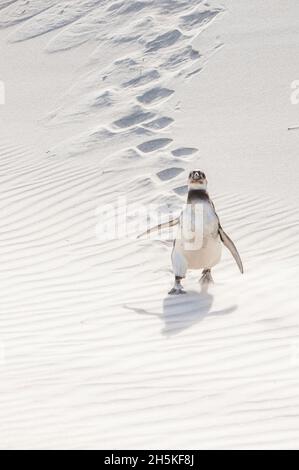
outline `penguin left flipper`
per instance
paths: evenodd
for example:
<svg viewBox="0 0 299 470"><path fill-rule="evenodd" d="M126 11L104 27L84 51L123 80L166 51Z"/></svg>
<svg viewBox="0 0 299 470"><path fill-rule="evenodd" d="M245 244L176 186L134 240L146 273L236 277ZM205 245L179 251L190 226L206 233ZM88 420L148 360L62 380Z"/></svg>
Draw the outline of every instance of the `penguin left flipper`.
<svg viewBox="0 0 299 470"><path fill-rule="evenodd" d="M231 253L235 260L238 266L241 273L243 274L244 272L242 261L237 249L234 243L224 231L220 225L219 228L219 233L221 240L226 247Z"/></svg>
<svg viewBox="0 0 299 470"><path fill-rule="evenodd" d="M137 236L137 240L138 239L155 231L159 231L163 229L172 227L178 224L180 220L180 216L176 218L171 220L171 221L161 224L149 229L145 232Z"/></svg>

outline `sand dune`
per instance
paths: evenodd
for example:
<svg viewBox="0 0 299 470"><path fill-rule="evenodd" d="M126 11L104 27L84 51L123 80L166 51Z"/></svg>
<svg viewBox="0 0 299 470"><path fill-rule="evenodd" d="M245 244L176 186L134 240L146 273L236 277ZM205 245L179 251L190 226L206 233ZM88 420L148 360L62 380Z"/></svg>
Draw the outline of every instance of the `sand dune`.
<svg viewBox="0 0 299 470"><path fill-rule="evenodd" d="M290 104L288 87L296 75L298 4L288 0L288 10L278 1L251 1L151 0L115 2L111 0L41 1L32 2L0 0L0 43L5 59L2 78L7 88L6 104L0 106L0 186L1 200L0 243L1 263L0 368L1 372L0 441L1 449L32 448L298 448L299 428L299 364L298 283L299 234L297 134L286 130L297 120L298 109ZM216 283L208 291L200 289L198 272L191 272L185 284L188 294L177 299L166 295L173 280L170 265L171 239L135 240L144 222L137 218L134 204L150 205L163 218L180 211L186 197L186 176L192 167L201 167L208 175L210 192L224 227L236 243L243 258L245 273L242 277L228 252L214 272ZM130 205L128 236L101 239L103 223L110 220L101 210L110 203ZM21 67L22 73L11 88L12 77Z"/></svg>

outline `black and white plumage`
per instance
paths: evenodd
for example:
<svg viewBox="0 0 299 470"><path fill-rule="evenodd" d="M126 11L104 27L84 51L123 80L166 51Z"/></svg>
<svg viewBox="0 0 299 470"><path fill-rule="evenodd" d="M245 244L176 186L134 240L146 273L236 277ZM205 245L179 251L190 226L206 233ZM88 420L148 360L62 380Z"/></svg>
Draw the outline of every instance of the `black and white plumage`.
<svg viewBox="0 0 299 470"><path fill-rule="evenodd" d="M239 268L241 273L243 273L243 267L241 259L236 247L233 242L224 231L221 225L213 203L207 191L207 180L205 174L199 170L194 170L189 174L188 194L187 203L181 214L178 218L149 230L146 233L172 226L178 225L178 232L174 244L171 258L175 279L175 283L169 294L180 294L185 293L180 282L186 275L188 269L203 269L201 283L207 283L212 281L211 270L221 260L222 243L228 248L235 260Z"/></svg>

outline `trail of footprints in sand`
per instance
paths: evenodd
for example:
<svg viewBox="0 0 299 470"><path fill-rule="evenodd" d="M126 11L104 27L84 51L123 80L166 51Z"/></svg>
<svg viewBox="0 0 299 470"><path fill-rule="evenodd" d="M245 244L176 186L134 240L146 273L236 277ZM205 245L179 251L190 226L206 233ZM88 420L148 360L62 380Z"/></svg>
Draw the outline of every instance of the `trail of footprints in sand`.
<svg viewBox="0 0 299 470"><path fill-rule="evenodd" d="M70 156L79 155L87 151L96 152L105 156L132 149L131 155L157 159L157 167L164 166L157 174L159 180L164 183L179 176L192 157L196 155L197 149L193 147L176 147L170 130L174 122L173 117L163 113L163 106L176 92L169 84L173 79L184 80L200 71L205 54L194 49L191 42L222 10L202 0L185 0L101 1L96 0L67 2L63 1L39 0L33 2L29 1L1 2L2 11L0 25L4 27L19 23L8 38L12 42L23 41L47 32L57 30L57 34L47 43L47 51L52 53L72 48L91 40L95 41L95 50L85 67L87 72L80 75L72 88L63 99L61 107L53 111L48 118L48 126L79 120L82 125L82 134L66 142L61 143L51 150L54 155ZM105 63L97 61L103 47L109 52ZM176 194L180 195L183 189L177 187Z"/></svg>
<svg viewBox="0 0 299 470"><path fill-rule="evenodd" d="M86 152L94 152L100 158L120 153L122 148L125 155L130 152L131 158L156 158L157 180L164 184L180 176L193 157L197 158L197 147L176 146L171 130L175 117L164 113L165 103L175 96L175 91L171 85L175 79L183 81L199 72L208 52L195 50L192 44L195 38L222 10L214 1L192 0L127 0L121 1L101 0L76 0L72 2L51 0L21 1L4 0L0 3L1 13L0 28L19 24L9 35L9 42L24 41L51 31L56 31L47 44L46 49L49 54L73 48L89 41L95 42L95 48L75 83L63 98L61 107L54 110L47 118L47 125L57 125L78 120L82 126L82 134L67 141L60 143L50 150L51 154L66 157L79 156ZM184 187L174 189L177 196L184 194ZM152 174L152 160L147 171ZM103 49L107 51L103 61ZM144 172L147 165L145 161Z"/></svg>

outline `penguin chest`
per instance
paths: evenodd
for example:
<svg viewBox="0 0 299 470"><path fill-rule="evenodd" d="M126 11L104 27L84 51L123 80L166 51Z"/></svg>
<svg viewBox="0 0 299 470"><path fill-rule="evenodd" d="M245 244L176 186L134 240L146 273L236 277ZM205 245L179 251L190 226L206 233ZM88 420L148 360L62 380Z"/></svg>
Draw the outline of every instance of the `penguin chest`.
<svg viewBox="0 0 299 470"><path fill-rule="evenodd" d="M210 237L205 239L201 248L193 250L187 249L183 249L183 254L186 260L189 269L209 269L218 264L221 258L222 249L220 237L219 236L215 238Z"/></svg>
<svg viewBox="0 0 299 470"><path fill-rule="evenodd" d="M219 222L214 210L210 203L206 201L200 201L185 208L183 212L180 225L179 236L176 242L176 247L186 259L189 269L202 269L214 267L220 261L221 255L221 240L218 232L219 228Z"/></svg>

